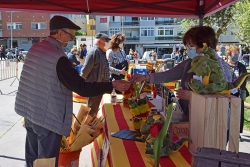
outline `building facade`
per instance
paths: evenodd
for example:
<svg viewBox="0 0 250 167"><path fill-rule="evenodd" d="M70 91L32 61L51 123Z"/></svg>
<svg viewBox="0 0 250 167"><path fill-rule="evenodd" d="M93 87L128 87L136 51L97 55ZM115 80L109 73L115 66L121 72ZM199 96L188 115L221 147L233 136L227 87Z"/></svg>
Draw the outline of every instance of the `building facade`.
<svg viewBox="0 0 250 167"><path fill-rule="evenodd" d="M49 34L49 26L50 14L46 13L22 12L24 11L1 11L1 24L2 30L0 34L2 34L0 43L6 47L7 48L13 48L18 47L27 50L31 47L33 43L36 43L47 37Z"/></svg>

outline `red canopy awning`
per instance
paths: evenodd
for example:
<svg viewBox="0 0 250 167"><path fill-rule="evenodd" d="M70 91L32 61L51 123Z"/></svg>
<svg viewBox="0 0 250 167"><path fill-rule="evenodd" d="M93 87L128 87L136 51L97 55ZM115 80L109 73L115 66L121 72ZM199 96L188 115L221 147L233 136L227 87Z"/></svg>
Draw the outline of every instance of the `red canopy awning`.
<svg viewBox="0 0 250 167"><path fill-rule="evenodd" d="M238 0L0 0L0 8L4 9L13 10L22 10L47 11L57 13L77 13L95 15L122 15L145 16L151 17L149 16L176 17L174 18L182 17L197 18L209 15L218 11L236 2Z"/></svg>

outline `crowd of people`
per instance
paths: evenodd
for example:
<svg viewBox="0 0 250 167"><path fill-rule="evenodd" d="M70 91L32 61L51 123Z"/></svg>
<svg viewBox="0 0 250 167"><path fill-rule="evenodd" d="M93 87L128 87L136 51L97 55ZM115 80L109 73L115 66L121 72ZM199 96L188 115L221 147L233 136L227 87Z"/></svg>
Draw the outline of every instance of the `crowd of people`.
<svg viewBox="0 0 250 167"><path fill-rule="evenodd" d="M13 53L12 49L5 49L5 48L2 44L0 47L0 54L1 60L11 59L16 58L16 60L20 62L20 61L25 59L24 58L22 51L19 51L21 50L17 47L15 48L14 53Z"/></svg>

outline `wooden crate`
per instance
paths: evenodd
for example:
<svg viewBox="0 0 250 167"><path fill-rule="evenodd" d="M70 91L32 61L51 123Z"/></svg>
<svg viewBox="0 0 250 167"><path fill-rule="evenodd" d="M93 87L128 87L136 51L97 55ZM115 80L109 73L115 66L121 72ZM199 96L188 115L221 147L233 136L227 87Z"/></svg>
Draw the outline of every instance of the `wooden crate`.
<svg viewBox="0 0 250 167"><path fill-rule="evenodd" d="M228 147L228 151L239 152L239 139L240 121L241 103L241 99L237 97L230 95L201 95L191 92L190 108L189 117L189 136L192 142L189 146L189 151L193 152L199 147L206 147L217 148L222 150L226 150L227 139L228 119L228 111L230 106L229 140Z"/></svg>
<svg viewBox="0 0 250 167"><path fill-rule="evenodd" d="M250 165L250 154L238 152L240 153L238 153L222 150L217 149L213 148L206 148L202 147L204 148L198 148L196 152L194 153L193 154L193 160L192 167L249 167Z"/></svg>

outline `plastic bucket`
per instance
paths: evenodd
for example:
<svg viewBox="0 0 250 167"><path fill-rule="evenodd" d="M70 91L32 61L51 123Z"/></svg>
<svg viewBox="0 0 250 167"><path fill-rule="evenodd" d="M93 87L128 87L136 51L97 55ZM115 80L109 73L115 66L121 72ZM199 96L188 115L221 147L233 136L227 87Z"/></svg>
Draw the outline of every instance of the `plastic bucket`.
<svg viewBox="0 0 250 167"><path fill-rule="evenodd" d="M61 153L59 154L58 167L78 167L79 165L79 159L81 150L79 150L77 151L65 153Z"/></svg>

